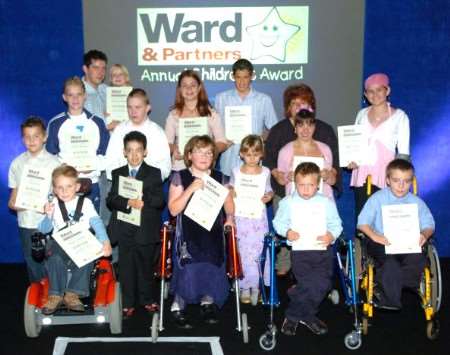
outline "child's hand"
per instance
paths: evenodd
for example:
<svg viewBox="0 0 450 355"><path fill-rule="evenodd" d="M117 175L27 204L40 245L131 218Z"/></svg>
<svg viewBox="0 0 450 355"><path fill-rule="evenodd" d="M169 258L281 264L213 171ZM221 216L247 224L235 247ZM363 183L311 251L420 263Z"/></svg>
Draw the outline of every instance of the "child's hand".
<svg viewBox="0 0 450 355"><path fill-rule="evenodd" d="M141 210L143 208L144 204L144 202L142 200L138 199L129 199L128 202L128 206L129 206L136 209Z"/></svg>
<svg viewBox="0 0 450 355"><path fill-rule="evenodd" d="M334 239L331 233L327 231L326 235L318 236L317 239L320 243L322 245L326 247L327 247L332 243Z"/></svg>
<svg viewBox="0 0 450 355"><path fill-rule="evenodd" d="M103 241L103 247L102 249L104 258L105 257L109 257L112 253L112 249L111 245L109 241L105 241L104 243Z"/></svg>
<svg viewBox="0 0 450 355"><path fill-rule="evenodd" d="M424 234L420 233L420 237L419 242L420 247L421 247L427 242L428 238L427 237L426 238Z"/></svg>
<svg viewBox="0 0 450 355"><path fill-rule="evenodd" d="M357 169L358 167L358 165L354 162L350 162L347 167L347 169L354 170L352 169Z"/></svg>
<svg viewBox="0 0 450 355"><path fill-rule="evenodd" d="M290 241L294 241L299 239L300 238L300 234L290 229L289 229L286 235L287 239Z"/></svg>
<svg viewBox="0 0 450 355"><path fill-rule="evenodd" d="M112 120L114 121L112 121L106 126L108 131L113 131L120 123L120 121Z"/></svg>
<svg viewBox="0 0 450 355"><path fill-rule="evenodd" d="M173 156L175 160L182 160L184 155L180 154L179 150L178 145L174 145Z"/></svg>
<svg viewBox="0 0 450 355"><path fill-rule="evenodd" d="M44 206L44 213L50 218L52 218L54 211L55 207L53 203L49 202L46 202Z"/></svg>
<svg viewBox="0 0 450 355"><path fill-rule="evenodd" d="M199 178L195 178L195 179L188 188L190 189L192 193L193 193L198 190L203 189L204 185L204 181L203 180Z"/></svg>
<svg viewBox="0 0 450 355"><path fill-rule="evenodd" d="M294 181L294 173L295 172L292 171L288 172L287 177L287 182L291 182Z"/></svg>
<svg viewBox="0 0 450 355"><path fill-rule="evenodd" d="M273 196L273 192L268 192L270 193L265 193L262 198L261 201L265 204L266 204L271 201Z"/></svg>
<svg viewBox="0 0 450 355"><path fill-rule="evenodd" d="M372 236L372 240L377 243L383 245L390 245L390 243L388 239L385 236L377 234L375 234Z"/></svg>

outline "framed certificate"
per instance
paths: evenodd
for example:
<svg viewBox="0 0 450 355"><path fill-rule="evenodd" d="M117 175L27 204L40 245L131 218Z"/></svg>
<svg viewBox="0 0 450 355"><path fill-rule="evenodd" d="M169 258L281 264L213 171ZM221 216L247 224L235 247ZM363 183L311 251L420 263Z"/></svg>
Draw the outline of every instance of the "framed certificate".
<svg viewBox="0 0 450 355"><path fill-rule="evenodd" d="M388 205L382 206L383 233L390 243L385 249L386 254L421 253L420 240L420 232L418 208L417 204L400 204L396 205Z"/></svg>
<svg viewBox="0 0 450 355"><path fill-rule="evenodd" d="M318 236L325 235L327 231L326 226L326 208L324 204L320 203L294 203L291 210L291 229L296 232L301 236L298 240L292 242L292 250L326 250L326 247L320 243L317 239Z"/></svg>
<svg viewBox="0 0 450 355"><path fill-rule="evenodd" d="M119 195L125 198L130 199L140 199L142 196L143 182L129 177L119 176L119 184L118 191ZM117 219L140 227L141 221L141 210L132 208L130 213L117 212Z"/></svg>
<svg viewBox="0 0 450 355"><path fill-rule="evenodd" d="M102 249L103 247L101 243L96 238L88 229L84 229L82 224L76 223L57 232L53 233L52 237L61 247L78 267L81 267L95 260L103 255Z"/></svg>
<svg viewBox="0 0 450 355"><path fill-rule="evenodd" d="M183 155L185 145L192 137L200 135L208 135L208 126L207 117L195 117L193 118L178 118L178 144L179 152Z"/></svg>
<svg viewBox="0 0 450 355"><path fill-rule="evenodd" d="M321 171L324 167L324 159L323 157L319 157L299 156L294 156L293 158L292 171L295 171L296 167L302 163L307 162L315 163L319 168ZM320 179L319 188L318 192L322 193L323 191L323 181L324 180Z"/></svg>
<svg viewBox="0 0 450 355"><path fill-rule="evenodd" d="M202 178L204 182L204 188L199 190L195 191L184 212L185 215L207 230L210 231L222 207L229 192L229 190L218 182L206 174Z"/></svg>
<svg viewBox="0 0 450 355"><path fill-rule="evenodd" d="M15 204L16 207L43 213L45 204L47 201L51 186L51 176L52 172L49 168L44 168L34 165L28 164L25 165L22 173Z"/></svg>
<svg viewBox="0 0 450 355"><path fill-rule="evenodd" d="M252 133L252 115L251 106L244 105L242 106L225 106L225 128L226 138L236 144L240 144L243 138L248 135Z"/></svg>
<svg viewBox="0 0 450 355"><path fill-rule="evenodd" d="M240 173L237 176L235 183L234 189L236 193L236 198L234 199L235 205L235 216L244 217L254 219L260 219L264 210L265 205L261 200L265 192L265 184L266 186L265 176L261 174L257 175L252 175Z"/></svg>
<svg viewBox="0 0 450 355"><path fill-rule="evenodd" d="M365 161L367 153L368 139L367 134L363 125L348 125L344 126L337 126L338 134L338 138L339 160L341 167L347 167L351 162L355 162L358 165L362 165Z"/></svg>
<svg viewBox="0 0 450 355"><path fill-rule="evenodd" d="M126 121L129 119L127 108L127 98L133 87L113 87L111 86L106 88L106 111L111 115L107 117L107 121L108 125L112 120L121 122Z"/></svg>

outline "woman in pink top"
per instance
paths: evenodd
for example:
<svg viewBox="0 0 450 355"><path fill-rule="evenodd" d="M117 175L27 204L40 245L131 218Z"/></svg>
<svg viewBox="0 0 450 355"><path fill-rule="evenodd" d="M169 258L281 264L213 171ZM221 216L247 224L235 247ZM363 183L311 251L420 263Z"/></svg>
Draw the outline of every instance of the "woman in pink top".
<svg viewBox="0 0 450 355"><path fill-rule="evenodd" d="M297 139L285 145L280 151L278 155L278 162L277 169L282 174L277 174L276 179L279 184L285 186L287 196L291 193L293 188L293 172L295 169L294 164L296 156L309 162L308 158L319 158L317 163L323 161L323 167L321 174L323 184L322 193L334 201L334 199L331 185L335 185L337 172L332 166L333 160L332 154L329 146L324 143L317 141L312 138L315 130L315 117L314 112L306 109L301 109L298 113L295 119L295 131Z"/></svg>
<svg viewBox="0 0 450 355"><path fill-rule="evenodd" d="M368 198L366 180L369 174L372 180L372 193L386 186L386 166L396 157L409 159L409 140L410 136L409 119L405 112L400 109L392 107L388 101L388 97L390 93L389 80L388 75L381 73L370 75L365 81L365 96L370 104L370 106L359 111L356 120L355 124L364 125L368 138L368 144L365 162L359 166L353 162L349 164L348 168L353 170L350 185L354 187L355 197L355 207L357 217Z"/></svg>
<svg viewBox="0 0 450 355"><path fill-rule="evenodd" d="M217 153L220 153L228 148L228 142L226 139L219 115L210 105L206 91L200 78L196 72L192 70L185 70L180 74L176 91L175 102L166 120L165 130L172 156L172 169L178 171L186 167L183 160L184 152L179 152L178 141L178 134L179 120L188 118L207 117L208 132L203 132L200 134L207 134L212 137L215 143Z"/></svg>

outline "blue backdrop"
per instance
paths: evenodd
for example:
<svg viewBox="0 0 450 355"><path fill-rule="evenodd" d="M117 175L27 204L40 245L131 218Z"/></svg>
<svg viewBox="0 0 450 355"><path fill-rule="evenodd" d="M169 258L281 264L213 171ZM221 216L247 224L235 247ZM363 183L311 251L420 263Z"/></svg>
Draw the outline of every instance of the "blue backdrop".
<svg viewBox="0 0 450 355"><path fill-rule="evenodd" d="M426 200L436 218L437 226L437 244L441 256L450 256L450 239L446 237L450 224L450 215L446 199L450 192L450 167L448 163L450 156L450 99L449 68L450 58L450 3L446 0L415 0L407 1L371 0L366 2L366 16L364 54L364 76L379 71L387 72L391 79L392 92L391 97L392 104L406 110L411 120L411 137L413 161L417 168L420 195ZM19 129L20 122L29 114L36 114L48 119L64 109L61 98L61 89L64 79L71 75L81 74L83 42L81 1L63 1L50 0L42 1L22 0L14 1L0 0L0 73L0 116L3 122L0 132L0 142L4 144L0 164L0 220L2 231L0 238L0 262L17 262L22 260L18 239L15 215L6 208L9 192L7 185L8 167L13 158L23 151ZM354 222L352 193L347 186L338 203L341 215L345 222L346 232L350 233ZM344 183L348 186L349 175L344 173Z"/></svg>

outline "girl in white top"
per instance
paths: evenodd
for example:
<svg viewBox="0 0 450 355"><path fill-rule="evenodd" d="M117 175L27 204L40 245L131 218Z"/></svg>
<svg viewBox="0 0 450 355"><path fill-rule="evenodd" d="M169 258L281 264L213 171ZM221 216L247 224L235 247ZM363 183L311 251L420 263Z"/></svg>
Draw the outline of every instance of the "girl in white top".
<svg viewBox="0 0 450 355"><path fill-rule="evenodd" d="M200 78L196 72L192 70L185 70L180 74L176 91L175 102L167 118L165 128L166 135L170 146L170 151L172 155L172 170L177 171L184 169L185 165L183 160L184 152L179 152L178 141L178 128L180 119L188 118L207 117L208 132L203 132L199 133L208 135L214 140L217 152L220 153L227 149L231 144L226 139L219 115L210 105L206 91Z"/></svg>

